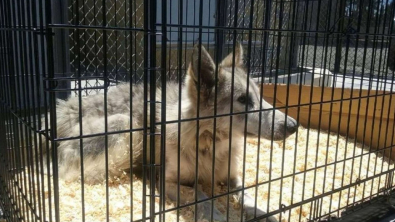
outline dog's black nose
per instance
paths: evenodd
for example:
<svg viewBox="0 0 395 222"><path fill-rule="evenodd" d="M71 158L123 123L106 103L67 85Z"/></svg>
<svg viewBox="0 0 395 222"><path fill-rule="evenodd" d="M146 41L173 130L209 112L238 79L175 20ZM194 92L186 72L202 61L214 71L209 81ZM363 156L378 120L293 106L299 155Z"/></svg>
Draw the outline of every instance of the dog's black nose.
<svg viewBox="0 0 395 222"><path fill-rule="evenodd" d="M296 132L297 129L299 125L298 124L294 119L290 118L287 119L286 132L287 136L290 135L291 135Z"/></svg>

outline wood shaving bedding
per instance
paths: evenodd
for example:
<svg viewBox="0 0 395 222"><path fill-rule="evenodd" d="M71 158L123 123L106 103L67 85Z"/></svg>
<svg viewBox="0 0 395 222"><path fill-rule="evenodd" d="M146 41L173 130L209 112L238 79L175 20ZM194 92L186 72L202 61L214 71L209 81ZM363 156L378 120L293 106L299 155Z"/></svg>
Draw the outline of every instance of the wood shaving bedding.
<svg viewBox="0 0 395 222"><path fill-rule="evenodd" d="M245 186L253 186L257 182L262 185L245 190L255 197L256 192L258 206L267 211L277 210L282 205L288 206L324 193L329 192L373 176L394 168L394 164L380 154L370 153L368 148L359 143L355 144L353 139L347 139L336 134L310 130L300 127L297 133L288 138L284 143L261 140L258 150L258 139L249 139L246 149ZM276 215L280 221L305 221L313 219L313 215L323 215L379 193L386 186L387 178L385 174L357 185L352 186L348 189L324 196L318 202L308 203ZM109 195L109 204L108 209L110 221L121 222L141 219L143 210L142 205L142 181L134 176L132 184L129 177L125 172L123 177L110 179L108 191ZM79 182L66 182L59 179L60 221L64 222L73 221L82 221L82 204L81 197L82 187ZM95 185L84 185L84 205L85 221L97 222L106 220L106 185L104 183ZM216 207L225 214L229 200L229 221L240 221L241 209L232 196L225 196L215 200ZM194 206L182 207L179 213L179 221L194 221ZM177 209L164 214L166 221L177 221ZM49 195L47 178L45 181L45 189L46 215L48 218L48 207ZM227 191L227 186L216 186L214 190L223 193ZM166 202L165 209L170 209L175 207L174 203ZM149 216L149 196L146 197L147 204L146 215ZM159 211L159 199L156 198L156 210ZM205 187L206 191L210 192L211 188ZM256 173L258 173L258 179L256 182ZM149 187L147 187L147 195L149 192ZM239 172L242 176L242 168ZM390 185L394 185L393 180ZM155 217L158 222L159 217Z"/></svg>

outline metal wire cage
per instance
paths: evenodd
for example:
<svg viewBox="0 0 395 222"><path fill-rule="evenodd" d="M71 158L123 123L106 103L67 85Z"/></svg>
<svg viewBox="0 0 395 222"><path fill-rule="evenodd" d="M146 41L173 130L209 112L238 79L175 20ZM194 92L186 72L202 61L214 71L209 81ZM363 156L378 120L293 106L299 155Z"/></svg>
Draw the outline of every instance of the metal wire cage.
<svg viewBox="0 0 395 222"><path fill-rule="evenodd" d="M368 212L364 204L390 197L394 186L394 109L393 96L395 54L393 40L395 2L391 0L150 0L31 0L2 0L0 5L0 215L7 221L195 221L204 218L210 220L222 216L224 221L262 220L297 221L323 221L352 218L354 206L360 204L359 212ZM257 137L249 137L247 127L252 124L246 116L241 135L232 133L239 117L257 113L275 112L279 110L296 120L301 126L292 136L274 142L275 125L280 123L274 114L267 114L272 123L263 127L271 130L271 139L262 139L260 128ZM205 114L206 103L199 105L204 93L189 97L182 89L187 86L192 62L199 62L197 73L204 72L205 53L201 47L196 51L195 45L203 45L211 56L216 75L211 96L215 105L210 115ZM222 140L227 141L227 182L206 187L197 173L206 168L196 163L211 152L214 160ZM261 102L266 100L271 107L246 108L241 112L232 111L240 100L232 99L237 90L237 72L246 73L247 89L256 84ZM241 137L238 175L242 184L233 190L230 183L231 154L235 136ZM223 58L232 53L232 63L237 62L238 42L244 47L242 71L235 67L225 69L220 65ZM228 92L230 100L225 102L218 99L224 92L218 84L221 67L231 74ZM185 117L185 104L193 103L191 97L198 99L195 116ZM173 179L176 187L167 187L168 169L175 164L177 171ZM88 182L96 168L104 170L102 180L92 184ZM117 155L127 155L126 168L114 169ZM195 80L197 91L207 86L204 77L198 76ZM183 124L196 124L190 137L185 135ZM231 123L225 130L216 129L223 118ZM186 183L180 175L188 170L194 175ZM185 155L194 170L180 166ZM357 221L372 220L377 210ZM75 102L66 113L64 100ZM180 203L183 195L194 197L187 203ZM200 188L210 195L202 199L199 195ZM174 190L177 198L169 199L168 190ZM76 118L65 127L59 121ZM250 203L257 209L251 213L245 206ZM215 181L217 174L213 171L208 182ZM61 176L73 172L74 180ZM120 88L126 90L119 94L110 94ZM205 121L214 124L202 130ZM247 95L241 103L246 104L250 99ZM194 154L186 154L185 149L192 149ZM71 147L72 154L63 151ZM212 160L212 170L218 164ZM245 192L252 196L247 201ZM202 209L209 214L198 214ZM240 192L242 197L232 198ZM230 105L228 112L221 111ZM169 98L176 98L173 105ZM68 162L73 154L75 160Z"/></svg>

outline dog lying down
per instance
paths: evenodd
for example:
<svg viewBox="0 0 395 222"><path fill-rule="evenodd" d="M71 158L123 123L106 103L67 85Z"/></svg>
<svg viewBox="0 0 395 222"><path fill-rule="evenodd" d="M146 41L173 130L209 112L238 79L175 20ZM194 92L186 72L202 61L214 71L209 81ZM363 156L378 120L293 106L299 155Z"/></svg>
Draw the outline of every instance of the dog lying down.
<svg viewBox="0 0 395 222"><path fill-rule="evenodd" d="M216 128L214 133L214 118L203 118L198 121L194 120L183 121L179 123L170 123L166 125L166 153L161 154L160 137L156 139L156 164L160 164L161 155L165 155L165 176L166 196L173 201L178 201L177 191L178 175L182 188L194 191L196 162L196 149L198 149L198 184L229 184L231 189L242 189L242 183L238 171L242 164L244 133L253 136L260 136L267 139L282 140L296 131L297 125L295 120L276 110L261 98L260 90L254 81L248 78L243 66L243 49L239 43L234 53L229 54L217 67L204 47L198 45L194 48L184 84L180 93L178 83L168 83L166 87L166 121L197 118L197 107L199 107L199 117L207 117L214 116L215 102L217 115L222 115L216 118ZM106 141L104 136L87 137L82 139L82 146L79 139L59 141L58 151L59 177L69 181L81 179L81 147L83 151L84 182L89 183L99 183L105 181L105 146L108 145L108 171L110 177L119 176L123 170L141 167L143 160L143 131L133 131L133 132L109 134ZM98 94L82 98L82 104L79 108L79 97L72 97L65 101L59 101L57 108L57 136L61 138L74 137L105 132L104 94ZM143 128L144 113L143 108L144 103L143 86L124 83L108 90L107 99L107 131L112 132ZM234 195L243 205L247 220L266 214L264 211L254 206L254 200L245 192L240 191ZM212 214L215 221L226 221L225 217L215 207L211 214L211 202L207 201L198 204L197 218L210 220ZM194 201L196 197L179 194L180 205ZM198 186L197 198L200 200L210 198ZM156 121L161 122L161 103L156 108ZM161 102L161 88L157 88L156 99ZM273 216L261 221L277 221ZM198 148L196 148L197 128L199 137ZM80 130L80 107L81 111L82 126ZM177 111L181 104L181 114ZM180 162L178 162L178 152L180 152ZM248 114L239 114L247 110ZM231 118L229 113L235 113ZM178 163L181 169L178 173ZM181 92L181 101L178 100ZM211 180L214 172L214 181ZM215 143L215 155L214 150L213 143Z"/></svg>

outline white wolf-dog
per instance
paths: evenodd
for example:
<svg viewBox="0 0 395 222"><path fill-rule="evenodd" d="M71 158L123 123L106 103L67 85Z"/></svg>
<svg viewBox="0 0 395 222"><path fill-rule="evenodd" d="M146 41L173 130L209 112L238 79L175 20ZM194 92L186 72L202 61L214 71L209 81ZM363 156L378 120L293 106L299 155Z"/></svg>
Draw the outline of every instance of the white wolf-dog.
<svg viewBox="0 0 395 222"><path fill-rule="evenodd" d="M178 197L178 181L184 189L198 190L197 196L199 200L209 198L202 190L200 185L196 188L193 184L229 184L230 188L242 190L241 178L238 171L241 166L244 149L244 135L257 136L272 140L281 140L294 133L298 127L296 121L277 110L261 98L260 89L254 81L248 77L243 66L243 47L238 43L235 50L219 64L215 64L205 48L197 44L194 48L181 92L178 83L167 83L166 88L166 121L171 122L166 124L165 145L165 153L161 153L160 136L156 141L156 164L160 164L161 155L165 155L165 195L173 201L180 200L180 204L195 200L194 196L186 195ZM105 181L105 147L108 146L108 172L110 177L118 176L125 170L143 165L143 131L127 131L131 129L141 129L144 125L144 99L143 86L124 83L107 90L107 124L105 124L105 106L103 93L84 97L81 104L78 97L72 97L65 101L59 100L56 108L57 122L57 138L75 138L58 142L58 162L59 176L66 180L78 180L81 175L81 147L83 154L84 181L92 183ZM267 213L255 206L255 201L245 192L237 192L236 197L243 205L247 220ZM215 221L226 221L225 217L215 208L211 213L211 202L204 202L198 205L197 217L210 220L212 214ZM83 137L81 146L79 136L103 133L107 125L107 141L103 135ZM161 104L156 105L156 122L161 123ZM161 101L162 91L158 86L156 97L157 101ZM198 159L198 181L196 181L196 159ZM276 221L273 216L261 221ZM214 121L215 109L217 115L214 133ZM123 133L110 133L121 130ZM232 126L229 122L232 115ZM149 147L149 138L146 145ZM177 110L181 107L181 113ZM156 130L160 130L159 124ZM80 121L82 126L80 131Z"/></svg>

